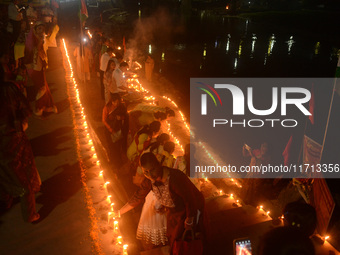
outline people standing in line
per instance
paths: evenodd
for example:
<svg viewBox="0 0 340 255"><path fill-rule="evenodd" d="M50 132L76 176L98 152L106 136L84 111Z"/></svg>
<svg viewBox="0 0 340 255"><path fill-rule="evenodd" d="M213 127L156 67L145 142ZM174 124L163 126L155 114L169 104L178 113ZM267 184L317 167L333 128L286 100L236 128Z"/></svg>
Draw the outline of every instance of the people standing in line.
<svg viewBox="0 0 340 255"><path fill-rule="evenodd" d="M100 85L101 95L102 99L105 99L104 79L104 74L107 69L107 66L109 61L112 57L113 49L109 47L105 53L101 55L100 62Z"/></svg>
<svg viewBox="0 0 340 255"><path fill-rule="evenodd" d="M100 71L101 53L101 48L102 44L101 40L101 36L100 32L96 31L95 31L91 41L92 41L92 53L94 57L94 70L97 74L98 77L100 77Z"/></svg>
<svg viewBox="0 0 340 255"><path fill-rule="evenodd" d="M115 83L115 80L112 79L112 75L116 67L115 62L111 59L110 59L107 65L107 68L104 74L104 79L103 84L104 82L105 100L106 105L109 101L111 97L111 94L115 93L115 91L116 85L112 83Z"/></svg>
<svg viewBox="0 0 340 255"><path fill-rule="evenodd" d="M23 20L23 16L22 11L24 10L23 6L22 8L18 8L19 0L12 0L12 1L8 6L8 14L9 22L12 26L13 31L12 34L12 43L14 43L18 40L17 39L19 36L21 28L21 21Z"/></svg>
<svg viewBox="0 0 340 255"><path fill-rule="evenodd" d="M35 201L35 193L39 191L41 183L40 177L36 167L32 150L30 143L25 133L28 126L27 118L31 113L27 99L22 94L14 83L8 82L1 82L0 89L0 194L2 198L6 200L7 208L10 208L13 197L20 197L22 215L25 221L29 222L33 222L39 219L40 215L36 212Z"/></svg>
<svg viewBox="0 0 340 255"><path fill-rule="evenodd" d="M27 37L25 48L25 56L24 60L29 76L32 80L37 92L35 101L35 105L34 114L38 116L42 116L43 112L52 112L56 113L58 112L57 108L54 103L52 96L47 83L45 73L47 62L47 56L43 46L44 40L45 26L43 22L37 22L31 30Z"/></svg>
<svg viewBox="0 0 340 255"><path fill-rule="evenodd" d="M151 80L152 82L152 75L154 67L154 61L152 57L150 56L152 55L148 55L147 58L147 60L145 62L145 74L146 80L150 82Z"/></svg>
<svg viewBox="0 0 340 255"><path fill-rule="evenodd" d="M74 51L74 56L76 57L77 63L77 68L79 77L82 82L86 81L90 81L91 78L90 73L91 69L90 68L91 65L93 60L92 53L90 49L89 44L86 40L84 43L85 44L81 44L76 47ZM83 47L83 49L80 48Z"/></svg>
<svg viewBox="0 0 340 255"><path fill-rule="evenodd" d="M180 239L185 229L192 230L201 234L203 241L207 240L206 227L205 201L203 196L192 183L185 174L178 170L166 167L161 165L154 154L150 152L142 155L140 159L140 164L142 168L143 172L146 177L139 188L128 202L120 210L120 215L122 215L144 202L145 198L151 190L155 193L156 198L167 210L167 235L170 247L172 247L176 239Z"/></svg>

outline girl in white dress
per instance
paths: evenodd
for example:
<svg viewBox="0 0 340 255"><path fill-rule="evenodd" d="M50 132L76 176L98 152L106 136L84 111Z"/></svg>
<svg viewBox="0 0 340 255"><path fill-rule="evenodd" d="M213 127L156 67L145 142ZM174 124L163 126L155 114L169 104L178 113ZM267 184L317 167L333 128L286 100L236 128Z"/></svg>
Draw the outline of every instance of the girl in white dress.
<svg viewBox="0 0 340 255"><path fill-rule="evenodd" d="M157 246L166 245L168 240L166 235L167 229L167 225L166 214L164 208L158 201L155 196L153 191L150 191L145 200L137 230L137 239L142 240L146 244L151 244ZM153 153L158 152L156 156L163 166L172 167L174 163L174 158L172 154L174 151L175 143L167 141L169 142L165 142L163 147L163 141L156 150L151 150Z"/></svg>

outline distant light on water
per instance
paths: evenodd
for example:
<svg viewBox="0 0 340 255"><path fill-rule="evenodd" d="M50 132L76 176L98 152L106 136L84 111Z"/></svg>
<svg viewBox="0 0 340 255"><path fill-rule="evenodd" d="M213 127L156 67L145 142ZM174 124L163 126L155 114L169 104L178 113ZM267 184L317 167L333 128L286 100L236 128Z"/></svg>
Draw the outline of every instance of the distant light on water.
<svg viewBox="0 0 340 255"><path fill-rule="evenodd" d="M205 10L203 10L202 12L201 10L200 17L202 20L205 14Z"/></svg>
<svg viewBox="0 0 340 255"><path fill-rule="evenodd" d="M291 53L291 49L293 45L295 42L293 39L293 36L290 36L290 39L287 41L286 42L288 45L288 55L292 54Z"/></svg>
<svg viewBox="0 0 340 255"><path fill-rule="evenodd" d="M271 55L273 50L274 45L276 41L275 35L273 33L269 40L268 49L268 55Z"/></svg>
<svg viewBox="0 0 340 255"><path fill-rule="evenodd" d="M242 42L244 41L240 40L238 52L238 56L240 57L242 53Z"/></svg>
<svg viewBox="0 0 340 255"><path fill-rule="evenodd" d="M228 36L226 47L226 53L228 53L230 48L230 40L231 36L229 33Z"/></svg>
<svg viewBox="0 0 340 255"><path fill-rule="evenodd" d="M238 69L237 68L238 63L238 59L236 58L235 57L234 66L234 70Z"/></svg>
<svg viewBox="0 0 340 255"><path fill-rule="evenodd" d="M314 53L316 55L320 54L319 53L320 47L320 42L317 42L315 46Z"/></svg>
<svg viewBox="0 0 340 255"><path fill-rule="evenodd" d="M256 34L254 34L252 35L252 39L251 54L251 58L253 58L253 53L254 55L256 41L257 39Z"/></svg>
<svg viewBox="0 0 340 255"><path fill-rule="evenodd" d="M245 34L247 34L248 30L248 28L249 20L247 19L245 23Z"/></svg>
<svg viewBox="0 0 340 255"><path fill-rule="evenodd" d="M203 57L206 57L207 53L206 48L205 46L203 52Z"/></svg>

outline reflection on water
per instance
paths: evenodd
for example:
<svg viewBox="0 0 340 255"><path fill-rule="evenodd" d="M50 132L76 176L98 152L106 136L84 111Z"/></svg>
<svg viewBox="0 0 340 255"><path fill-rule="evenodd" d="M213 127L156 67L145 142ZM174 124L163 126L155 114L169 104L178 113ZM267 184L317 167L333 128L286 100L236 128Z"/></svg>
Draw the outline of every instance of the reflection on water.
<svg viewBox="0 0 340 255"><path fill-rule="evenodd" d="M276 41L275 39L276 39L274 34L273 33L269 40L268 48L268 52L267 52L269 56L272 54L273 48Z"/></svg>
<svg viewBox="0 0 340 255"><path fill-rule="evenodd" d="M317 55L319 54L320 44L320 42L317 42L315 45L314 54Z"/></svg>
<svg viewBox="0 0 340 255"><path fill-rule="evenodd" d="M242 53L242 42L244 41L240 40L238 52L238 57L240 57Z"/></svg>
<svg viewBox="0 0 340 255"><path fill-rule="evenodd" d="M250 57L253 58L254 56L255 49L255 45L257 38L255 34L252 35L251 49L251 53Z"/></svg>
<svg viewBox="0 0 340 255"><path fill-rule="evenodd" d="M238 69L237 68L238 60L239 59L235 58L234 65L234 70Z"/></svg>
<svg viewBox="0 0 340 255"><path fill-rule="evenodd" d="M231 36L229 33L228 36L226 46L226 53L230 52L229 51L230 45L230 40Z"/></svg>
<svg viewBox="0 0 340 255"><path fill-rule="evenodd" d="M288 55L292 54L291 53L291 49L293 45L295 42L293 39L293 36L290 36L290 39L287 41L286 42L288 45Z"/></svg>
<svg viewBox="0 0 340 255"><path fill-rule="evenodd" d="M174 22L182 33L177 37L175 31L169 40L154 40L145 45L143 52L153 54L156 66L155 70L161 70L163 75L182 90L188 86L190 77L330 77L334 76L337 58L336 54L338 45L334 44L339 38L330 42L329 38L321 35L308 35L303 32L274 26L270 24L266 25L255 23L249 20L214 15L206 11L201 11L198 16L184 22L179 17ZM159 38L163 39L162 30L160 30Z"/></svg>

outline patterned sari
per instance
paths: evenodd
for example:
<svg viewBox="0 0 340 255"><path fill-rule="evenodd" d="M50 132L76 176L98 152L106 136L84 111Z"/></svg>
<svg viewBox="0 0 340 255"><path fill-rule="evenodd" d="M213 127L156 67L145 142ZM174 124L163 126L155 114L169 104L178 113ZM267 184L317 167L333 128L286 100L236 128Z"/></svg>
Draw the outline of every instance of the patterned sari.
<svg viewBox="0 0 340 255"><path fill-rule="evenodd" d="M6 83L0 85L0 193L15 197L19 196L23 198L22 205L24 219L29 220L31 216L35 214L35 204L34 193L39 191L41 183L40 177L36 167L32 150L30 143L24 131L24 127L27 122L27 118L31 112L28 103L14 83Z"/></svg>

